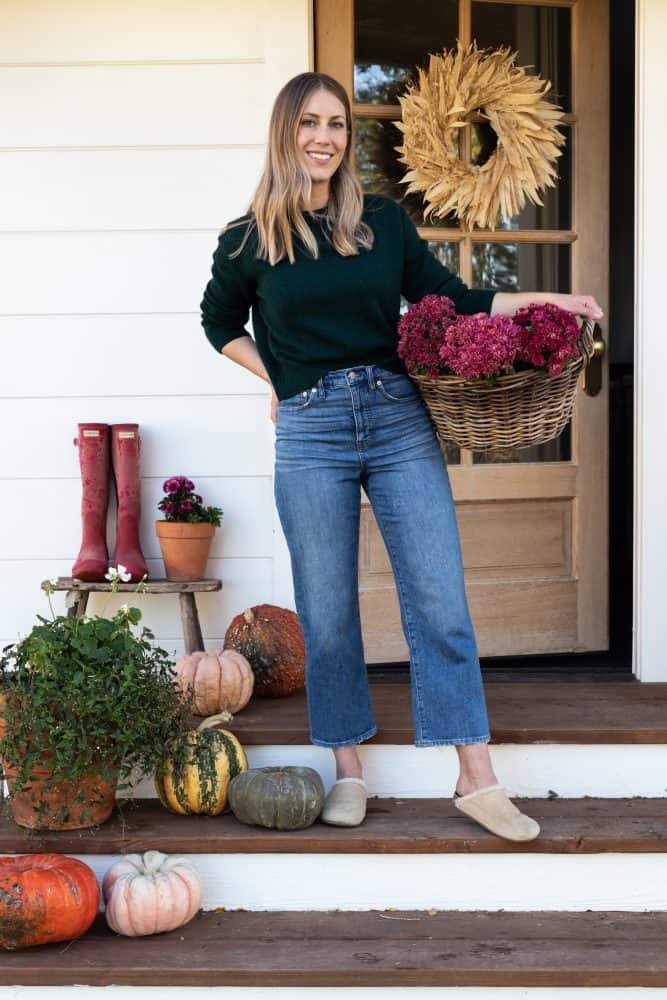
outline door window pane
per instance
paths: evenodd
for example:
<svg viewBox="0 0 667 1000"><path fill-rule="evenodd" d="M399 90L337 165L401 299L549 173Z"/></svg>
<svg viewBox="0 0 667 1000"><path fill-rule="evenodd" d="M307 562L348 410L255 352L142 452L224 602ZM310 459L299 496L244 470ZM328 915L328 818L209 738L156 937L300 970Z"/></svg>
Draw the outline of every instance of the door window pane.
<svg viewBox="0 0 667 1000"><path fill-rule="evenodd" d="M505 3L494 3L472 2L472 35L480 48L489 47L509 46L518 53L517 64L551 82L552 88L547 97L567 111L571 111L571 28L569 8Z"/></svg>
<svg viewBox="0 0 667 1000"><path fill-rule="evenodd" d="M355 0L355 43L354 100L361 103L394 104L403 92L408 81L416 78L415 67L428 65L428 55L455 46L458 32L458 0L413 0L408 5L402 0Z"/></svg>
<svg viewBox="0 0 667 1000"><path fill-rule="evenodd" d="M420 193L407 193L407 185L399 183L408 168L400 162L395 147L402 144L403 136L392 120L385 119L367 118L356 117L355 122L356 142L355 146L356 170L365 192L383 195L403 204L416 225L424 226L424 202ZM451 213L447 218L430 220L429 225L457 227L458 221Z"/></svg>
<svg viewBox="0 0 667 1000"><path fill-rule="evenodd" d="M551 291L568 292L570 288L570 265L571 253L569 244L476 243L473 246L472 262L473 286L507 292L528 291Z"/></svg>
<svg viewBox="0 0 667 1000"><path fill-rule="evenodd" d="M503 220L499 214L497 224L498 228L513 229L548 230L569 229L571 225L571 134L569 129L564 129L567 141L561 149L561 156L556 160L555 167L559 176L554 187L543 189L540 193L543 206L533 205L528 200L522 211L508 220ZM471 147L472 162L481 166L487 161L495 148L496 136L491 126L485 123L477 123L472 126Z"/></svg>

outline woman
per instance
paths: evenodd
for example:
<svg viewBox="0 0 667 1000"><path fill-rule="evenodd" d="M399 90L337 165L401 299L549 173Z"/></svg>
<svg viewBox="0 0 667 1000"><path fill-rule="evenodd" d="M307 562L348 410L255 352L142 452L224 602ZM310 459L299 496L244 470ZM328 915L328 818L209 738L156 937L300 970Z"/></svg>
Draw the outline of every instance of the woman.
<svg viewBox="0 0 667 1000"><path fill-rule="evenodd" d="M460 767L454 801L458 808L496 834L515 840L532 840L540 826L516 808L495 776L488 749L489 730L477 650L466 599L455 514L445 462L425 406L396 352L401 292L412 303L430 292L452 297L459 313L511 314L531 302L551 302L587 318L603 315L592 296L541 293L498 293L468 288L438 262L401 205L389 199L364 194L351 166L352 118L345 88L325 73L303 73L290 80L277 95L271 117L266 164L247 215L229 224L220 237L202 304L202 324L214 348L272 384L271 419L276 425L275 500L291 556L295 598L307 651L306 686L312 743L334 750L337 780L328 794L321 819L335 825L358 825L365 817L366 791L356 746L376 732L369 696L359 613L357 565L361 484L367 494L390 557L398 592L404 633L410 649L412 701L416 746L455 745ZM253 308L254 341L244 328Z"/></svg>

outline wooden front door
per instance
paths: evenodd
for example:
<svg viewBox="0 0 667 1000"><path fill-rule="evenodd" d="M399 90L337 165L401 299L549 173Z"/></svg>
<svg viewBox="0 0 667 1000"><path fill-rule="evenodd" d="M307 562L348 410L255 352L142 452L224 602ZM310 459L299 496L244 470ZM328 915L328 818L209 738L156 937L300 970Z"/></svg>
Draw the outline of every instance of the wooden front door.
<svg viewBox="0 0 667 1000"><path fill-rule="evenodd" d="M555 0L500 2L488 0L315 0L316 66L344 83L352 100L356 138L356 166L365 188L402 201L439 258L471 285L506 291L532 290L577 291L594 294L606 312L608 284L608 0ZM599 394L591 398L580 389L573 422L555 443L511 452L478 454L443 445L457 506L469 599L481 656L601 650L608 645L607 552L608 422L607 377ZM392 122L401 117L397 98L419 65L427 66L429 53L455 46L458 37L464 44L475 38L480 47L508 45L519 53L518 65L531 66L552 84L553 99L564 108L567 143L559 162L559 185L543 193L543 207L531 206L496 230L462 233L455 219L437 228L424 225L421 196L408 195L399 180L404 170L394 149L403 139ZM367 663L409 660L390 563L368 500L362 497L360 552L360 597ZM479 122L465 127L460 153L477 163L490 137Z"/></svg>

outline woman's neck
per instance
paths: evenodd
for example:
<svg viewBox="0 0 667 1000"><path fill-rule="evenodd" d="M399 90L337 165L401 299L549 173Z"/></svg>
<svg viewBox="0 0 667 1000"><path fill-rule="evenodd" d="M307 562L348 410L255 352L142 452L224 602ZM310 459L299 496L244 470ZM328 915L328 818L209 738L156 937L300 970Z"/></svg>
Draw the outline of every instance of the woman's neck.
<svg viewBox="0 0 667 1000"><path fill-rule="evenodd" d="M311 190L311 194L309 210L314 211L324 208L327 204L329 199L329 185L327 182L325 185L319 184L313 184Z"/></svg>

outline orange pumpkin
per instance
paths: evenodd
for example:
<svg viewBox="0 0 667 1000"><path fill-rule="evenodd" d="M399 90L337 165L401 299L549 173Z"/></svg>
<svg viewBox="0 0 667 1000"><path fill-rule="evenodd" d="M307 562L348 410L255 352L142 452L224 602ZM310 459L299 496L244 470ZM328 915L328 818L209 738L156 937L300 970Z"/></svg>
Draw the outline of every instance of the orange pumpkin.
<svg viewBox="0 0 667 1000"><path fill-rule="evenodd" d="M254 675L250 664L244 656L234 650L222 650L209 653L198 651L182 657L176 664L176 673L179 686L184 690L189 687L193 688L194 698L195 714L199 716L210 716L225 712L235 713L241 710L249 701L253 691Z"/></svg>
<svg viewBox="0 0 667 1000"><path fill-rule="evenodd" d="M0 858L0 946L9 950L79 938L90 926L99 910L99 887L93 871L81 861L58 854L37 854Z"/></svg>
<svg viewBox="0 0 667 1000"><path fill-rule="evenodd" d="M306 657L304 637L297 614L292 610L268 604L261 604L247 609L233 619L228 628L224 640L224 648L237 650L249 661L255 677L254 694L259 697L282 697L304 688Z"/></svg>

